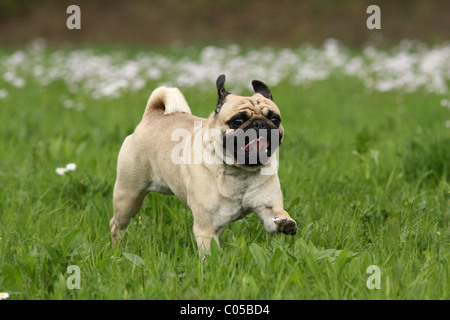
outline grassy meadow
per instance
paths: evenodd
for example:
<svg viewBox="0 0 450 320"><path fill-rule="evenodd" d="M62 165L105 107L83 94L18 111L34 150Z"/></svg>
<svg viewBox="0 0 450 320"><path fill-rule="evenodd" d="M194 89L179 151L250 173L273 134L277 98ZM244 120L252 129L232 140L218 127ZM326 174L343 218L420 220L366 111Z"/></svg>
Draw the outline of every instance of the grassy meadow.
<svg viewBox="0 0 450 320"><path fill-rule="evenodd" d="M56 50L37 47L0 51L0 292L7 292L14 299L449 299L450 96L447 88L449 76L432 88L432 77L419 78L426 72L417 65L428 52L407 48L402 50L417 58L413 74L402 84L379 76L379 68L365 69L367 65L397 56L400 51L346 51L331 44L331 48L306 48L299 52L258 48L250 50L235 47L224 50L193 48L159 50L155 54L148 48ZM198 257L192 226L191 212L173 196L149 194L140 213L129 225L123 247L111 247L109 221L112 216L112 195L117 155L124 139L140 121L149 95L156 86L165 83L180 87L195 115L206 117L214 110L217 99L214 79L221 73L227 74L227 90L251 95L250 82L256 78L268 84L281 111L286 136L279 152L279 172L285 208L298 223L299 230L296 236L268 235L255 214L233 223L221 234L221 248L213 246L205 262ZM380 268L380 289L369 289L367 268L373 264ZM80 289L68 289L69 265L78 265L80 272ZM57 175L56 168L76 163L76 170ZM199 69L205 60L210 62L209 69ZM306 75L295 70L311 70ZM443 63L450 67L448 56ZM401 72L393 69L393 77ZM101 88L102 81L110 81Z"/></svg>

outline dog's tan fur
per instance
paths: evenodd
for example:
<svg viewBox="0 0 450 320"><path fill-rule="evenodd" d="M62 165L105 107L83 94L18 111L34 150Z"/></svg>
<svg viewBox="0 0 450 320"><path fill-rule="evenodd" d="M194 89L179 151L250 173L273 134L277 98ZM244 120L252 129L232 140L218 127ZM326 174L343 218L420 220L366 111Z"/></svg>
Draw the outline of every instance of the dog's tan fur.
<svg viewBox="0 0 450 320"><path fill-rule="evenodd" d="M279 114L279 110L273 101L258 93L250 97L228 94L218 113L213 113L206 119L193 116L185 99L178 89L161 87L153 92L149 100L142 120L131 135L126 138L121 148L118 159L117 174L113 197L114 215L110 222L111 234L113 243L123 234L131 218L137 214L143 203L145 196L151 191L166 194L173 194L191 209L194 219L193 228L200 254L205 249L209 250L212 237L219 244L219 235L228 224L253 212L261 219L267 231L273 233L281 231L290 234L295 234L297 228L295 222L283 208L282 194L277 174L261 175L261 169L270 165L270 162L262 166L250 167L240 164L211 163L189 164L174 164L171 158L171 151L180 142L171 140L171 133L180 128L187 130L194 136L194 123L202 123L202 135L209 129L219 129L224 134L229 127L225 122L235 113L245 111L254 117L261 117L271 110ZM270 161L276 161L275 155L271 155ZM280 131L284 130L280 124Z"/></svg>

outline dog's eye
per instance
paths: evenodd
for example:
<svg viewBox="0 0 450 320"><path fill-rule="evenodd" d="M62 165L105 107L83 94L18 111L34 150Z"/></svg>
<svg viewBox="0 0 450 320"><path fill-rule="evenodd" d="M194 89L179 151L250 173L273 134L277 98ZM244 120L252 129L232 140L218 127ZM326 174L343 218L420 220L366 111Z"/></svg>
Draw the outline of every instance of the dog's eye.
<svg viewBox="0 0 450 320"><path fill-rule="evenodd" d="M232 120L232 122L233 124L238 126L242 125L244 121L243 120L242 118L236 118Z"/></svg>
<svg viewBox="0 0 450 320"><path fill-rule="evenodd" d="M278 126L280 124L281 120L279 117L275 116L271 117L270 119L274 124L274 125Z"/></svg>
<svg viewBox="0 0 450 320"><path fill-rule="evenodd" d="M249 119L249 117L245 112L241 112L241 113L234 115L231 119L227 121L227 123L231 128L236 129L237 129Z"/></svg>

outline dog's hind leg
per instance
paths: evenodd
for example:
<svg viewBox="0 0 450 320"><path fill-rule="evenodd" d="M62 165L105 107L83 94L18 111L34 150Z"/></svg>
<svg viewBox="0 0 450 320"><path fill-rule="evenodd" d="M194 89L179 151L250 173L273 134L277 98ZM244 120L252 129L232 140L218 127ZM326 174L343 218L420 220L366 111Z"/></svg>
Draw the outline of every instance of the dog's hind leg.
<svg viewBox="0 0 450 320"><path fill-rule="evenodd" d="M146 173L146 169L139 165L139 161L134 156L136 153L133 136L130 136L126 138L119 154L117 170L117 177L114 188L113 199L114 217L110 220L111 238L113 245L117 239L123 235L132 217L134 217L142 207L145 197L149 191L149 183Z"/></svg>
<svg viewBox="0 0 450 320"><path fill-rule="evenodd" d="M145 197L148 193L147 189L142 190L128 189L120 185L120 182L116 181L114 189L113 203L114 211L114 217L110 220L111 238L113 245L117 239L121 237L125 231L132 217L134 217L142 207Z"/></svg>

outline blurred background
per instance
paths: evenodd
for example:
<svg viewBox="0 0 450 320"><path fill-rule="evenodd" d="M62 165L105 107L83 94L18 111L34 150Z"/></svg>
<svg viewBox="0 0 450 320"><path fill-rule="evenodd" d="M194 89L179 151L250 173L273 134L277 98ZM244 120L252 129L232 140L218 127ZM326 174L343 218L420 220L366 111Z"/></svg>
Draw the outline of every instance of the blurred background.
<svg viewBox="0 0 450 320"><path fill-rule="evenodd" d="M148 45L152 46L221 44L237 43L241 45L297 46L302 43L321 44L328 38L335 38L350 46L359 46L369 44L384 46L396 44L402 39L416 39L429 44L438 43L450 39L450 0L435 0L431 1L415 0L358 1L352 0L329 1L325 0L304 1L294 0L189 0L132 0L128 1L46 0L41 1L25 0L0 0L0 47L19 46L37 37L43 37L49 46L107 44ZM81 9L81 30L67 30L66 25L67 15L66 8L72 4L77 4ZM366 21L369 16L365 11L370 4L377 4L381 9L381 30L367 30Z"/></svg>

